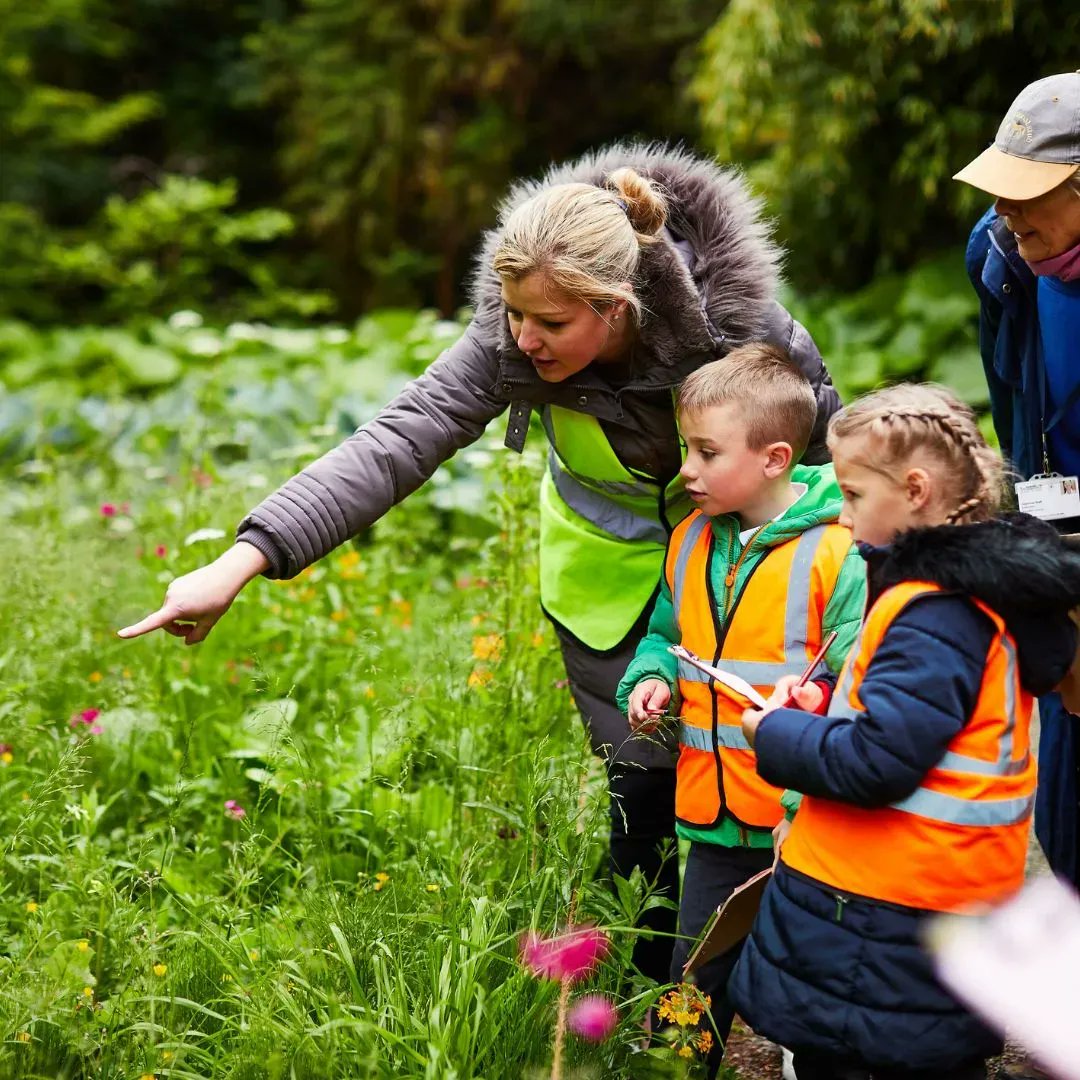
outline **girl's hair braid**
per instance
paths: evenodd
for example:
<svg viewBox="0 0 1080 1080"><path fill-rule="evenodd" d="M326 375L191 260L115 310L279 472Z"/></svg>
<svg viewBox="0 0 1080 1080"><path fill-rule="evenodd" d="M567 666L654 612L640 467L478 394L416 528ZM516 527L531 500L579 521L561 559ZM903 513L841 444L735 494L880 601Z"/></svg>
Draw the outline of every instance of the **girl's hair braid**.
<svg viewBox="0 0 1080 1080"><path fill-rule="evenodd" d="M900 384L866 395L832 418L827 438L831 448L842 439L857 436L869 437L874 443L874 467L883 469L906 463L917 450L930 455L942 466L937 478L947 496L957 503L946 519L951 523L987 520L1000 506L1004 464L999 455L986 444L971 409L943 387L932 384Z"/></svg>

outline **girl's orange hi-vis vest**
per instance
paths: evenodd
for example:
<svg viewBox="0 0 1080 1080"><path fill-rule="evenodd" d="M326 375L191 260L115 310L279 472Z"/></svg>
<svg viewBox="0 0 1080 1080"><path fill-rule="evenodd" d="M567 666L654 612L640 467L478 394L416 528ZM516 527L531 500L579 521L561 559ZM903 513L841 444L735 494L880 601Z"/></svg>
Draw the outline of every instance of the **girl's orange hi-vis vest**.
<svg viewBox="0 0 1080 1080"><path fill-rule="evenodd" d="M815 526L791 540L769 548L751 570L740 592L733 596L738 566L729 564L726 596L715 597L710 575L715 540L708 517L696 510L674 529L664 568L683 647L723 669L740 676L767 697L783 674L799 675L820 647L822 618L851 545L850 530L833 524ZM780 803L782 791L757 776L755 756L741 731L741 716L748 703L689 664L679 662L678 687L682 699L675 815L686 826L713 827L726 817L748 830L770 831L784 815Z"/></svg>
<svg viewBox="0 0 1080 1080"><path fill-rule="evenodd" d="M1028 746L1032 698L1021 686L1014 643L996 612L976 601L997 630L988 653L981 689L971 717L913 794L884 808L866 809L827 799L805 796L781 853L788 867L843 891L919 909L950 911L973 903L999 900L1022 886L1036 781L1036 765ZM858 720L865 711L858 691L872 658L893 620L917 597L942 590L936 584L907 581L883 592L866 616L858 640L843 669L828 715Z"/></svg>

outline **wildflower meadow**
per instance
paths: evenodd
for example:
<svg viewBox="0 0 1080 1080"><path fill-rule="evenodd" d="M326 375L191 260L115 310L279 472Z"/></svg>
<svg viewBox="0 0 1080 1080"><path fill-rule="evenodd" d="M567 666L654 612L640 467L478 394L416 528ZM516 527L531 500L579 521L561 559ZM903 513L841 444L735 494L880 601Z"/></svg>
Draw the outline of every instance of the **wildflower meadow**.
<svg viewBox="0 0 1080 1080"><path fill-rule="evenodd" d="M223 551L241 514L273 486L362 420L461 330L425 316L368 319L353 329L291 332L241 325L215 330L184 313L128 339L67 331L6 345L7 362L46 365L48 373L4 398L0 425L7 552L0 657L0 1077L100 1078L639 1077L691 1075L709 1042L701 1004L644 981L629 964L638 914L655 900L641 880L607 880L604 772L590 755L536 591L534 514L540 439L522 457L500 451L496 431L370 531L290 582L255 581L203 645L189 649L163 633L124 643L114 631L157 605L168 581ZM125 349L133 370L159 353L183 368L182 377L158 389L108 379ZM659 1007L674 1034L645 1043L642 1025L650 1007Z"/></svg>

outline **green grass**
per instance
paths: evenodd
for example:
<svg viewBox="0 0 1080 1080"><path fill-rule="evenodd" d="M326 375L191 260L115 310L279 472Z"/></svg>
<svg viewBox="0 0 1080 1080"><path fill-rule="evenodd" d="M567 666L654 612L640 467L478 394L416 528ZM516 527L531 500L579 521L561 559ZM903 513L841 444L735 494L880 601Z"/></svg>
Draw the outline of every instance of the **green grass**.
<svg viewBox="0 0 1080 1080"><path fill-rule="evenodd" d="M516 960L521 933L559 928L571 911L610 930L613 953L588 985L619 1000L623 1021L614 1038L596 1048L571 1040L567 1076L677 1076L670 1052L633 1053L640 1018L656 991L631 975L632 925L644 893L639 882L615 896L602 879L607 821L602 772L590 757L535 590L535 457L500 455L473 478L485 494L484 515L438 508L439 488L397 509L359 546L346 547L291 583L253 582L204 645L190 650L162 635L122 643L113 630L158 604L167 581L214 556L229 540L182 542L195 528L229 528L251 500L232 473L179 470L172 482L128 468L99 450L8 481L7 584L0 594L0 741L10 746L0 778L0 1077L508 1077L549 1075L557 987L534 980ZM228 799L244 807L241 821L225 812ZM129 508L104 518L104 502ZM71 720L97 709L92 725Z"/></svg>

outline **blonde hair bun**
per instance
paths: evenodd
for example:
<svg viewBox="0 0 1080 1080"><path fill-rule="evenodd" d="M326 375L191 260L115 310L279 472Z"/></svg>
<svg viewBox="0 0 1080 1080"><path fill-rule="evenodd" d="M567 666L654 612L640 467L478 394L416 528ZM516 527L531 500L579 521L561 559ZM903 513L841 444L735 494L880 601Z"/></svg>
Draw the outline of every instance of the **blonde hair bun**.
<svg viewBox="0 0 1080 1080"><path fill-rule="evenodd" d="M642 237L654 237L664 227L667 217L667 201L659 186L630 167L622 167L611 173L606 180L606 184L626 205L626 214L634 230Z"/></svg>

